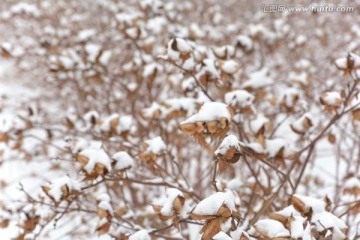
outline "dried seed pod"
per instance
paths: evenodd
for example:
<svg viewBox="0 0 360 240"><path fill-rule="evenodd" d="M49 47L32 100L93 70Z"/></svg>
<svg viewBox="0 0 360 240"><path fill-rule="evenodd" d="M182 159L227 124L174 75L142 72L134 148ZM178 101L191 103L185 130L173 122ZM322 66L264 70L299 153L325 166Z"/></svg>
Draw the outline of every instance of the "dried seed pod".
<svg viewBox="0 0 360 240"><path fill-rule="evenodd" d="M217 215L220 217L229 218L231 216L231 212L229 208L224 204L218 209Z"/></svg>
<svg viewBox="0 0 360 240"><path fill-rule="evenodd" d="M192 135L196 133L197 131L197 125L192 123L183 123L185 124L181 124L180 127L181 131L182 131L186 134Z"/></svg>
<svg viewBox="0 0 360 240"><path fill-rule="evenodd" d="M214 120L212 121L210 121L206 123L207 129L209 133L214 134L218 131L218 121Z"/></svg>
<svg viewBox="0 0 360 240"><path fill-rule="evenodd" d="M179 195L180 196L176 197L173 203L173 208L176 213L180 213L182 209L185 202L185 198L184 197Z"/></svg>
<svg viewBox="0 0 360 240"><path fill-rule="evenodd" d="M83 167L87 164L89 160L86 156L79 154L77 154L76 157L76 159L80 162Z"/></svg>
<svg viewBox="0 0 360 240"><path fill-rule="evenodd" d="M357 109L352 111L352 116L354 120L359 121L360 121L360 109Z"/></svg>

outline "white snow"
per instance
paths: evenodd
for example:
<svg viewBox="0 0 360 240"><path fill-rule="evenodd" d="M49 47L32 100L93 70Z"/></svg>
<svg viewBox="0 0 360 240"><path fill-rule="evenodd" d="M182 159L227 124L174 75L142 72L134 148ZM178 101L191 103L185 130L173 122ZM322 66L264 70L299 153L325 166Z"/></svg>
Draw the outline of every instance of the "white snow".
<svg viewBox="0 0 360 240"><path fill-rule="evenodd" d="M294 106L296 98L299 96L299 89L295 88L289 88L285 90L282 99L283 99L286 106L286 107L290 107L289 108Z"/></svg>
<svg viewBox="0 0 360 240"><path fill-rule="evenodd" d="M175 215L173 207L174 201L178 196L184 197L183 196L182 192L177 189L173 188L168 188L166 192L167 197L160 212L163 216L171 216Z"/></svg>
<svg viewBox="0 0 360 240"><path fill-rule="evenodd" d="M201 121L207 121L220 120L220 118L226 118L230 123L232 117L227 105L219 102L208 102L203 104L198 113L195 114L184 121L180 124L193 123Z"/></svg>
<svg viewBox="0 0 360 240"><path fill-rule="evenodd" d="M249 87L253 89L258 89L269 85L273 83L273 79L272 78L268 76L268 69L266 68L261 69L261 70L251 73L248 80L243 83L242 86L243 88L247 88Z"/></svg>
<svg viewBox="0 0 360 240"><path fill-rule="evenodd" d="M147 230L140 230L130 236L129 239L130 240L151 240L151 239L150 235L149 235Z"/></svg>
<svg viewBox="0 0 360 240"><path fill-rule="evenodd" d="M347 188L349 189L356 188L360 188L360 179L357 177L352 177L348 179L347 179L344 184L343 188Z"/></svg>
<svg viewBox="0 0 360 240"><path fill-rule="evenodd" d="M280 138L275 138L277 139L266 139L266 152L269 156L271 158L275 157L279 152L283 147L284 149L286 145L286 141L285 140Z"/></svg>
<svg viewBox="0 0 360 240"><path fill-rule="evenodd" d="M109 116L110 117L105 118L100 126L101 131L107 132L111 131L111 123L116 120L120 121L119 118L119 114L115 113Z"/></svg>
<svg viewBox="0 0 360 240"><path fill-rule="evenodd" d="M40 12L36 5L23 2L20 2L12 6L11 7L10 9L11 13L15 14L19 14L24 13L33 16L37 17L40 16Z"/></svg>
<svg viewBox="0 0 360 240"><path fill-rule="evenodd" d="M190 46L184 39L180 38L176 38L172 40L172 44L175 40L176 41L176 45L179 52L187 53L188 52L192 51L192 48Z"/></svg>
<svg viewBox="0 0 360 240"><path fill-rule="evenodd" d="M146 151L146 153L151 153L159 155L166 151L166 145L160 136L153 138L149 140L146 140L145 142L147 146Z"/></svg>
<svg viewBox="0 0 360 240"><path fill-rule="evenodd" d="M239 141L235 135L230 135L226 137L225 137L218 148L216 150L214 153L216 155L225 155L229 148L234 147L239 151L240 150L240 146Z"/></svg>
<svg viewBox="0 0 360 240"><path fill-rule="evenodd" d="M265 152L265 151L261 144L256 142L252 142L245 145L257 153L259 153L260 154Z"/></svg>
<svg viewBox="0 0 360 240"><path fill-rule="evenodd" d="M0 133L6 133L12 130L21 130L26 128L26 123L13 113L11 112L0 112Z"/></svg>
<svg viewBox="0 0 360 240"><path fill-rule="evenodd" d="M158 16L156 17L155 17L148 19L147 24L146 26L148 30L152 31L155 35L157 34L161 34L164 30L166 27L168 23L166 18L163 16Z"/></svg>
<svg viewBox="0 0 360 240"><path fill-rule="evenodd" d="M300 216L291 216L290 225L290 229L291 237L295 239L297 239L303 236L304 232L304 228L303 225L306 219Z"/></svg>
<svg viewBox="0 0 360 240"><path fill-rule="evenodd" d="M88 127L91 126L93 118L96 122L98 120L100 115L99 114L97 111L91 110L93 111L88 111L83 117L83 118L85 121Z"/></svg>
<svg viewBox="0 0 360 240"><path fill-rule="evenodd" d="M125 170L134 166L134 161L132 157L126 152L122 151L115 153L112 157L112 159L116 161L114 168L117 170Z"/></svg>
<svg viewBox="0 0 360 240"><path fill-rule="evenodd" d="M82 151L79 154L88 158L88 162L84 167L85 171L90 174L91 173L93 172L94 168L97 163L103 164L109 173L111 170L111 164L110 159L107 154L103 149L86 149Z"/></svg>
<svg viewBox="0 0 360 240"><path fill-rule="evenodd" d="M101 45L97 44L89 43L85 45L85 50L88 56L88 61L92 62L96 62L95 61L99 54L101 49L102 49Z"/></svg>
<svg viewBox="0 0 360 240"><path fill-rule="evenodd" d="M300 216L300 213L296 211L294 207L291 205L290 205L279 211L275 212L275 214L280 215L286 218L289 218L291 215L296 216Z"/></svg>
<svg viewBox="0 0 360 240"><path fill-rule="evenodd" d="M269 124L269 119L262 115L258 115L256 119L251 121L250 124L250 128L253 133L258 133L262 127L264 127L268 122Z"/></svg>
<svg viewBox="0 0 360 240"><path fill-rule="evenodd" d="M222 62L221 66L221 70L224 72L228 74L232 74L236 73L239 69L240 68L240 64L233 60L229 60Z"/></svg>
<svg viewBox="0 0 360 240"><path fill-rule="evenodd" d="M306 113L301 116L301 117L291 124L291 127L295 130L300 133L305 133L307 130L304 124L305 120L308 119L313 123L313 118L311 114L310 113Z"/></svg>
<svg viewBox="0 0 360 240"><path fill-rule="evenodd" d="M213 59L209 58L207 58L202 61L203 65L204 65L199 73L199 75L202 75L204 73L208 73L212 76L215 77L219 77L219 73L217 67L217 61Z"/></svg>
<svg viewBox="0 0 360 240"><path fill-rule="evenodd" d="M206 32L196 23L192 22L190 25L189 29L192 34L198 39L204 38L206 36Z"/></svg>
<svg viewBox="0 0 360 240"><path fill-rule="evenodd" d="M252 94L245 90L234 90L236 91L227 92L225 95L225 103L231 106L238 106L242 108L246 108L252 106L253 102L254 102L255 98Z"/></svg>
<svg viewBox="0 0 360 240"><path fill-rule="evenodd" d="M99 59L100 64L102 64L104 66L108 65L108 64L110 60L112 55L112 51L110 50L105 50L107 51L103 51Z"/></svg>
<svg viewBox="0 0 360 240"><path fill-rule="evenodd" d="M98 206L99 208L104 210L108 212L112 217L114 213L113 214L113 209L110 203L108 202L110 201L103 201L99 202Z"/></svg>
<svg viewBox="0 0 360 240"><path fill-rule="evenodd" d="M229 45L226 45L224 46L213 48L213 51L216 56L220 58L225 58L231 56L233 56L235 53L235 48L233 46Z"/></svg>
<svg viewBox="0 0 360 240"><path fill-rule="evenodd" d="M84 41L88 40L96 34L96 30L94 29L83 29L85 30L81 30L78 34L77 37L79 41Z"/></svg>
<svg viewBox="0 0 360 240"><path fill-rule="evenodd" d="M63 177L52 180L51 179L51 183L43 186L51 188L50 189L48 192L49 195L57 202L59 202L61 199L64 193L62 190L63 185L64 186L68 186L67 187L70 193L73 190L80 190L80 185L76 182L68 177L69 176L65 176Z"/></svg>
<svg viewBox="0 0 360 240"><path fill-rule="evenodd" d="M151 76L156 72L162 69L162 67L155 63L149 63L151 64L147 64L144 68L143 75L144 78L147 78Z"/></svg>
<svg viewBox="0 0 360 240"><path fill-rule="evenodd" d="M348 68L348 59L346 58L339 58L335 60L335 64L339 69L344 70Z"/></svg>
<svg viewBox="0 0 360 240"><path fill-rule="evenodd" d="M307 37L303 35L300 35L296 37L295 41L297 45L301 45L305 43L306 43L307 39Z"/></svg>
<svg viewBox="0 0 360 240"><path fill-rule="evenodd" d="M147 108L144 108L142 111L142 113L143 117L151 119L155 118L158 113L160 115L158 116L159 118L162 111L163 107L157 103L155 102L153 102L151 106Z"/></svg>
<svg viewBox="0 0 360 240"><path fill-rule="evenodd" d="M59 63L66 69L72 69L75 65L75 64L74 60L67 56L62 55L64 56L59 56L58 59Z"/></svg>
<svg viewBox="0 0 360 240"><path fill-rule="evenodd" d="M347 58L348 58L348 62L349 60L352 67L353 68L359 68L360 66L360 56L351 52L350 52Z"/></svg>
<svg viewBox="0 0 360 240"><path fill-rule="evenodd" d="M139 37L140 33L140 29L136 27L130 27L132 28L127 28L125 31L126 35L130 37L131 39L135 39Z"/></svg>
<svg viewBox="0 0 360 240"><path fill-rule="evenodd" d="M183 64L182 67L187 71L193 71L196 65L196 64L193 58L192 57L188 58Z"/></svg>
<svg viewBox="0 0 360 240"><path fill-rule="evenodd" d="M239 35L235 38L237 38L237 44L241 47L246 51L251 51L253 48L253 42L251 38L246 35Z"/></svg>
<svg viewBox="0 0 360 240"><path fill-rule="evenodd" d="M308 73L303 71L303 72L300 73L292 72L289 73L289 80L292 81L299 83L303 85L307 86L309 82L308 81Z"/></svg>
<svg viewBox="0 0 360 240"><path fill-rule="evenodd" d="M217 233L216 235L212 237L212 240L232 240L232 238L230 237L225 233L221 231L222 232Z"/></svg>
<svg viewBox="0 0 360 240"><path fill-rule="evenodd" d="M217 192L204 199L199 203L196 206L192 211L192 213L199 215L216 215L220 207L224 204L228 207L230 211L235 211L235 199L234 195L231 191L227 191L225 192Z"/></svg>
<svg viewBox="0 0 360 240"><path fill-rule="evenodd" d="M337 227L339 229L347 229L347 227L343 220L340 219L331 213L329 212L324 211L320 212L314 213L311 219L312 222L316 224L318 232L319 231L323 231L325 227L325 229L333 228Z"/></svg>
<svg viewBox="0 0 360 240"><path fill-rule="evenodd" d="M314 214L322 212L326 211L325 210L326 204L324 200L320 200L315 198L305 196L297 194L294 194L293 196L299 199L304 204L307 209L311 207Z"/></svg>
<svg viewBox="0 0 360 240"><path fill-rule="evenodd" d="M274 238L275 237L289 237L290 235L289 231L279 222L275 220L269 219L263 219L265 220L260 220L257 222L256 222L254 226L256 230L258 232L266 237Z"/></svg>
<svg viewBox="0 0 360 240"><path fill-rule="evenodd" d="M330 106L337 106L342 100L342 98L339 92L325 92L321 97L321 98L325 105Z"/></svg>
<svg viewBox="0 0 360 240"><path fill-rule="evenodd" d="M164 104L167 109L168 107L168 111L176 111L183 110L187 111L187 114L190 115L194 114L196 112L197 100L198 99L192 98L171 98L173 99L168 99L164 101Z"/></svg>

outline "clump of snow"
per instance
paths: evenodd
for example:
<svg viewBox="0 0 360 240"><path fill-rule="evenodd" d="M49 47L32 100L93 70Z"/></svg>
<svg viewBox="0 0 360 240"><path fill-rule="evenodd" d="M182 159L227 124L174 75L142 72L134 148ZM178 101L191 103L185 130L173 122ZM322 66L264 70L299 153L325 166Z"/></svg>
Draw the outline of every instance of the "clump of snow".
<svg viewBox="0 0 360 240"><path fill-rule="evenodd" d="M292 72L289 73L289 80L295 82L300 83L302 85L307 86L309 82L308 77L308 73L304 71L300 73Z"/></svg>
<svg viewBox="0 0 360 240"><path fill-rule="evenodd" d="M127 28L125 31L126 35L132 39L135 39L139 37L140 33L140 29L136 27L129 27L131 28Z"/></svg>
<svg viewBox="0 0 360 240"><path fill-rule="evenodd" d="M335 60L335 64L339 69L344 70L348 68L348 59L346 58L339 58Z"/></svg>
<svg viewBox="0 0 360 240"><path fill-rule="evenodd" d="M226 137L225 137L218 148L217 149L214 153L216 155L225 155L229 148L234 147L235 147L235 149L239 151L240 149L240 143L236 136L234 135L230 135Z"/></svg>
<svg viewBox="0 0 360 240"><path fill-rule="evenodd" d="M260 154L265 152L265 150L261 144L256 142L253 142L246 144L246 146L253 150L255 152Z"/></svg>
<svg viewBox="0 0 360 240"><path fill-rule="evenodd" d="M68 193L69 193L74 190L80 190L80 184L69 177L67 176L63 176L65 177L58 178L50 181L52 182L49 184L44 185L44 187L48 188L47 194L53 198L56 202L59 202L65 193L64 193L63 189L64 185L67 189Z"/></svg>
<svg viewBox="0 0 360 240"><path fill-rule="evenodd" d="M289 88L284 91L282 98L285 105L285 106L289 108L294 106L295 102L299 96L299 90L296 88Z"/></svg>
<svg viewBox="0 0 360 240"><path fill-rule="evenodd" d="M129 240L151 240L151 238L147 230L140 230L138 231L130 236L129 235Z"/></svg>
<svg viewBox="0 0 360 240"><path fill-rule="evenodd" d="M232 238L230 237L225 233L221 231L222 232L217 233L216 235L211 238L214 240L232 240Z"/></svg>
<svg viewBox="0 0 360 240"><path fill-rule="evenodd" d="M100 115L99 114L97 111L92 110L92 111L87 112L83 117L83 118L85 122L87 127L89 127L96 123L98 120Z"/></svg>
<svg viewBox="0 0 360 240"><path fill-rule="evenodd" d="M32 16L36 17L40 16L40 12L36 5L23 2L20 2L16 4L12 6L11 5L10 11L11 13L16 14L20 14L24 13L29 15Z"/></svg>
<svg viewBox="0 0 360 240"><path fill-rule="evenodd" d="M95 62L95 61L99 54L102 48L102 46L98 44L89 43L85 45L85 51L88 56L88 61L91 62Z"/></svg>
<svg viewBox="0 0 360 240"><path fill-rule="evenodd" d="M88 40L92 37L95 36L96 32L96 30L94 29L83 29L85 30L81 30L78 34L77 37L79 41L84 41Z"/></svg>
<svg viewBox="0 0 360 240"><path fill-rule="evenodd" d="M148 140L145 141L145 142L147 146L145 153L149 153L159 155L166 151L166 145L162 138L159 136L152 139Z"/></svg>
<svg viewBox="0 0 360 240"><path fill-rule="evenodd" d="M305 209L307 209L311 208L313 213L317 213L324 212L326 207L326 203L324 200L320 200L315 198L305 196L297 194L294 194L293 196L301 201L304 205Z"/></svg>
<svg viewBox="0 0 360 240"><path fill-rule="evenodd" d="M113 114L108 117L104 119L100 127L101 130L105 132L107 132L111 131L112 127L113 126L111 126L114 121L119 121L119 114L115 113Z"/></svg>
<svg viewBox="0 0 360 240"><path fill-rule="evenodd" d="M252 50L253 48L253 42L251 38L246 35L238 35L237 38L237 45L243 49L247 52Z"/></svg>
<svg viewBox="0 0 360 240"><path fill-rule="evenodd" d="M224 58L231 57L235 54L235 49L234 47L229 45L226 45L224 46L213 48L213 51L215 55L216 56L220 58Z"/></svg>
<svg viewBox="0 0 360 240"><path fill-rule="evenodd" d="M254 226L257 232L266 237L274 238L277 237L289 237L290 235L289 231L279 222L275 220L269 219L264 219L257 222L256 222Z"/></svg>
<svg viewBox="0 0 360 240"><path fill-rule="evenodd" d="M107 154L103 149L86 149L82 151L79 154L86 157L88 160L87 164L84 166L84 170L88 173L92 173L97 163L103 164L109 173L111 170L111 163L110 159Z"/></svg>
<svg viewBox="0 0 360 240"><path fill-rule="evenodd" d="M194 23L191 23L189 28L190 34L194 36L196 39L200 39L205 37L206 36L206 32L196 23L192 22Z"/></svg>
<svg viewBox="0 0 360 240"><path fill-rule="evenodd" d="M285 148L286 144L286 142L285 140L280 138L275 138L277 139L266 139L266 152L269 156L271 158L275 157L279 152L280 150Z"/></svg>
<svg viewBox="0 0 360 240"><path fill-rule="evenodd" d="M69 70L74 68L75 64L75 63L73 59L67 56L66 56L63 55L58 57L58 60L61 65L62 66L66 69Z"/></svg>
<svg viewBox="0 0 360 240"><path fill-rule="evenodd" d="M166 192L167 197L160 211L160 213L164 216L172 216L175 214L173 206L174 206L174 201L178 196L183 197L183 196L182 192L177 189L172 188L168 188Z"/></svg>
<svg viewBox="0 0 360 240"><path fill-rule="evenodd" d="M300 213L297 211L296 210L291 204L290 206L286 207L283 209L279 211L275 212L275 214L280 215L286 218L289 218L291 215L296 216L300 216Z"/></svg>
<svg viewBox="0 0 360 240"><path fill-rule="evenodd" d="M98 209L99 208L106 211L107 212L112 216L113 216L114 212L113 214L113 209L109 201L100 201L98 205Z"/></svg>
<svg viewBox="0 0 360 240"><path fill-rule="evenodd" d="M252 120L250 123L250 128L252 132L257 134L261 129L262 128L267 124L269 123L269 119L262 115L258 115L256 119Z"/></svg>
<svg viewBox="0 0 360 240"><path fill-rule="evenodd" d="M198 113L195 114L184 121L180 124L192 123L199 122L199 121L204 122L216 120L220 120L220 118L226 118L229 122L231 119L232 115L227 105L219 102L208 102L203 104Z"/></svg>
<svg viewBox="0 0 360 240"><path fill-rule="evenodd" d="M291 127L296 133L301 134L305 133L312 125L313 123L313 118L311 114L310 113L306 113L301 116L301 117L291 124Z"/></svg>
<svg viewBox="0 0 360 240"><path fill-rule="evenodd" d="M225 94L225 103L231 106L237 106L241 108L246 108L252 106L253 102L254 102L255 98L252 94L245 90L234 90L236 91L229 92Z"/></svg>
<svg viewBox="0 0 360 240"><path fill-rule="evenodd" d="M348 179L345 182L343 187L346 188L350 189L355 188L359 188L360 190L360 179L357 177L352 177Z"/></svg>
<svg viewBox="0 0 360 240"><path fill-rule="evenodd" d="M8 132L12 130L18 130L25 129L26 127L26 123L17 116L14 114L10 112L0 112L0 132L4 133Z"/></svg>
<svg viewBox="0 0 360 240"><path fill-rule="evenodd" d="M188 58L183 64L182 67L187 71L193 71L196 65L196 64L193 58L192 57Z"/></svg>
<svg viewBox="0 0 360 240"><path fill-rule="evenodd" d="M219 192L215 193L204 199L199 203L196 206L192 211L193 214L202 215L216 215L220 207L224 204L228 207L230 211L235 211L235 198L234 194L230 191L225 191L227 192Z"/></svg>
<svg viewBox="0 0 360 240"><path fill-rule="evenodd" d="M290 224L289 231L290 229L291 236L292 238L297 239L302 237L304 233L304 228L303 226L306 220L306 219L301 216L291 216Z"/></svg>
<svg viewBox="0 0 360 240"><path fill-rule="evenodd" d="M342 99L341 94L338 92L327 92L323 94L320 99L322 103L323 104L329 106L337 106L341 103Z"/></svg>
<svg viewBox="0 0 360 240"><path fill-rule="evenodd" d="M348 60L348 66L351 66L353 68L359 68L360 66L360 56L351 52L350 52L347 58Z"/></svg>
<svg viewBox="0 0 360 240"><path fill-rule="evenodd" d="M116 162L114 168L114 169L119 170L125 170L131 168L133 165L134 167L134 161L132 157L126 152L122 151L115 153L112 157L112 159Z"/></svg>
<svg viewBox="0 0 360 240"><path fill-rule="evenodd" d="M146 119L156 119L160 117L163 110L163 107L159 104L155 102L153 102L151 106L142 110L142 116Z"/></svg>
<svg viewBox="0 0 360 240"><path fill-rule="evenodd" d="M170 110L168 111L181 110L186 110L188 114L194 114L196 110L197 100L194 98L171 98L173 99L168 99L164 101L164 105Z"/></svg>
<svg viewBox="0 0 360 240"><path fill-rule="evenodd" d="M112 56L112 51L110 50L105 50L107 51L103 51L99 59L100 64L101 64L105 66L108 64Z"/></svg>
<svg viewBox="0 0 360 240"><path fill-rule="evenodd" d="M334 228L341 229L347 229L347 227L343 220L340 219L331 213L330 212L322 211L324 212L319 212L315 214L312 215L311 221L316 224L317 230L320 232L326 229Z"/></svg>
<svg viewBox="0 0 360 240"><path fill-rule="evenodd" d="M273 79L272 78L268 76L268 69L266 68L264 68L260 70L252 73L250 74L249 79L242 84L242 87L246 89L246 88L257 89L262 88L269 85L273 83Z"/></svg>
<svg viewBox="0 0 360 240"><path fill-rule="evenodd" d="M151 64L147 64L144 68L143 76L144 78L148 78L153 75L153 74L158 72L162 70L162 66L159 65L155 63L149 63Z"/></svg>

